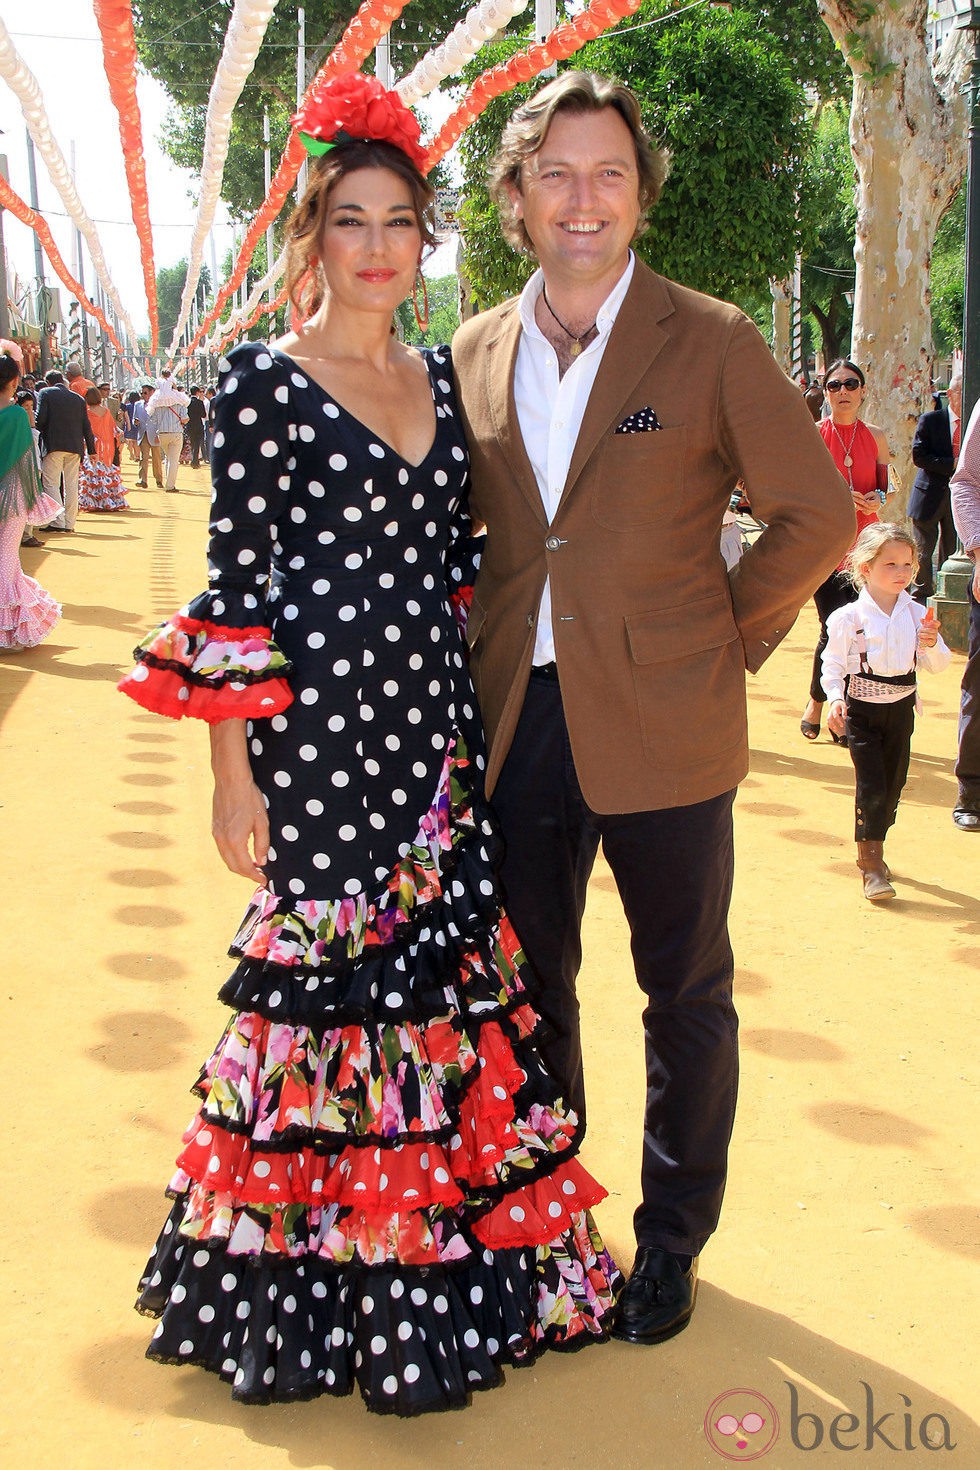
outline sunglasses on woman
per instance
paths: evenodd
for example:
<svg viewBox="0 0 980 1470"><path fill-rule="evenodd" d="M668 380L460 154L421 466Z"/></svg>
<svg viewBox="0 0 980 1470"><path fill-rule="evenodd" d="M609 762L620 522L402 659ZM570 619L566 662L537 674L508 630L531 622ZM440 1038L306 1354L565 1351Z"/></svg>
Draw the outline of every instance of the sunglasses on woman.
<svg viewBox="0 0 980 1470"><path fill-rule="evenodd" d="M832 393L838 392L842 390L853 391L861 386L859 378L854 377L850 377L845 379L833 379L825 384L825 391Z"/></svg>

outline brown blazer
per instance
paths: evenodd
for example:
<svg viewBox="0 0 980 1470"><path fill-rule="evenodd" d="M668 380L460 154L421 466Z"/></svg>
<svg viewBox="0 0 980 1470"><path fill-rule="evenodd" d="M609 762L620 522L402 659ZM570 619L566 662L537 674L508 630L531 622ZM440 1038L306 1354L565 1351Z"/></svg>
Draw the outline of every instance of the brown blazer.
<svg viewBox="0 0 980 1470"><path fill-rule="evenodd" d="M580 786L591 809L601 813L652 810L706 800L736 786L748 770L745 668L755 671L790 629L802 604L842 558L856 531L852 501L796 387L781 372L759 332L738 309L669 282L638 261L586 409L557 514L549 527L518 424L512 386L521 327L516 299L464 323L453 340L454 368L472 464L472 513L489 531L469 622L471 668L490 744L486 787L491 793L513 737L529 678L538 608L546 576L551 578L556 654L565 714ZM719 547L723 513L740 476L765 530L728 575ZM616 433L616 427L645 407L657 414L660 430Z"/></svg>

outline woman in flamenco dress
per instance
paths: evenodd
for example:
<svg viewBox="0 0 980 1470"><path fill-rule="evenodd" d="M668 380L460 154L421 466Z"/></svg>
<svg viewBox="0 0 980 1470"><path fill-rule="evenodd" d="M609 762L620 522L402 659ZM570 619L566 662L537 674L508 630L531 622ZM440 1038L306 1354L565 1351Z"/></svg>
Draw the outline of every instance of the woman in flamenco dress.
<svg viewBox="0 0 980 1470"><path fill-rule="evenodd" d="M119 468L114 463L116 446L119 438L119 430L109 409L103 401L98 388L94 387L86 391L85 399L95 444L95 454L83 457L79 485L79 508L88 511L106 512L129 509Z"/></svg>
<svg viewBox="0 0 980 1470"><path fill-rule="evenodd" d="M454 403L448 350L414 351L392 335L392 313L416 281L432 206L415 117L373 78L345 76L316 89L293 122L316 159L310 184L288 227L290 294L302 326L275 345L244 343L223 362L215 412L209 590L146 639L122 688L149 709L210 722L215 786L213 831L226 864L259 884L230 951L239 963L220 994L234 1014L195 1086L202 1106L188 1129L169 1192L175 1204L140 1283L138 1309L160 1318L149 1356L208 1367L230 1382L235 1398L261 1402L360 1390L370 1409L406 1415L459 1406L544 1348L570 1349L603 1340L621 1278L588 1213L604 1192L575 1158L584 1128L540 1063L524 958L498 897L493 866L495 839L482 798L483 739L456 616L469 528L465 510L467 454Z"/></svg>
<svg viewBox="0 0 980 1470"><path fill-rule="evenodd" d="M41 487L31 422L25 409L14 401L22 370L16 344L0 341L0 652L14 652L37 646L46 638L60 618L62 608L37 581L23 572L20 561L20 544L27 523L41 525L59 515L62 507Z"/></svg>

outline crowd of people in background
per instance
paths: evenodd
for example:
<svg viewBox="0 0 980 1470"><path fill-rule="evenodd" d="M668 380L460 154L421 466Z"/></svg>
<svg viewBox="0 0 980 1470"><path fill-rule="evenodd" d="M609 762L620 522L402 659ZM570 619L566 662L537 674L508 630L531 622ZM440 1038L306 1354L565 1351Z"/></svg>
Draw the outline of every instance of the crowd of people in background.
<svg viewBox="0 0 980 1470"><path fill-rule="evenodd" d="M210 458L210 411L216 390L193 386L188 394L176 387L169 371L123 397L108 381L94 383L76 361L48 371L41 377L25 372L17 345L0 342L0 584L0 650L12 651L36 646L48 635L60 616L60 606L20 566L20 549L41 550L46 543L38 533L74 534L79 512L108 513L130 509L121 474L123 444L128 446L129 461L139 465L137 485L144 489L151 463L157 486L177 494L177 464L183 460L196 469Z"/></svg>

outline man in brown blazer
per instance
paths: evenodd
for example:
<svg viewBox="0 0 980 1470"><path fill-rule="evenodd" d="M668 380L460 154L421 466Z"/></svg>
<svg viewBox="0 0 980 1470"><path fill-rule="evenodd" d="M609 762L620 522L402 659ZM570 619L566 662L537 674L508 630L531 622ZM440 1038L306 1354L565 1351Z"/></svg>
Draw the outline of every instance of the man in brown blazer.
<svg viewBox="0 0 980 1470"><path fill-rule="evenodd" d="M487 786L506 841L502 880L508 908L541 987L537 1004L553 1036L541 1049L584 1121L584 1090L575 985L588 877L601 839L630 924L637 979L646 996L647 1093L634 1269L617 1311L613 1334L632 1342L656 1342L682 1329L693 1311L699 1251L718 1223L737 1088L737 1031L727 919L733 875L732 800L748 765L745 669L756 671L791 627L799 608L844 553L855 531L852 504L797 389L780 371L755 327L737 309L681 287L651 272L629 249L664 181L665 163L643 133L637 102L627 88L591 74L569 71L517 111L505 131L492 180L507 238L536 256L540 267L520 297L465 323L454 340L454 363L472 462L472 511L489 532L469 622L473 674L489 738ZM719 547L722 516L739 477L766 528L729 575Z"/></svg>

